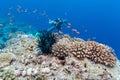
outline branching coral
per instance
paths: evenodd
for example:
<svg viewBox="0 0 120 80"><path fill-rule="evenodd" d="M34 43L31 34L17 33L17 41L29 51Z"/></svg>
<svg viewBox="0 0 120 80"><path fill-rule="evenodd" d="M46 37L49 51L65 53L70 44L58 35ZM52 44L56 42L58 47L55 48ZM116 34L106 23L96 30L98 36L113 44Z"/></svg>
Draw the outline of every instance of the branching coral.
<svg viewBox="0 0 120 80"><path fill-rule="evenodd" d="M98 63L103 64L107 66L112 67L114 66L116 62L116 58L113 51L110 47L104 45L93 41L85 41L87 42L83 41L76 41L72 39L72 42L71 39L65 38L61 38L63 39L60 39L57 43L53 45L52 51L54 55L58 57L67 55L71 55L71 54L75 56L76 58L81 59L87 58L95 62L96 63Z"/></svg>
<svg viewBox="0 0 120 80"><path fill-rule="evenodd" d="M60 57L58 58L65 57L67 56L71 45L69 44L71 44L68 38L62 38L64 39L60 39L57 43L52 46L52 54L55 56Z"/></svg>
<svg viewBox="0 0 120 80"><path fill-rule="evenodd" d="M88 53L86 53L88 59L89 58L94 61L100 63L105 64L107 66L113 67L114 66L116 62L116 58L112 49L109 47L105 45L95 42L91 41L88 41L86 42Z"/></svg>

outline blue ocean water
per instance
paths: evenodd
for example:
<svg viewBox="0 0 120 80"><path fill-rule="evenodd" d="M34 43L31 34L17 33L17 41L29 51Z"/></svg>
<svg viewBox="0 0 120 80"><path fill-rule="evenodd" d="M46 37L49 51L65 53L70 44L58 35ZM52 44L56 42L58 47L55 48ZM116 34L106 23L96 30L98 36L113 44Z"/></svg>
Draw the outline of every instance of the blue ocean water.
<svg viewBox="0 0 120 80"><path fill-rule="evenodd" d="M1 0L0 3L0 17L3 21L12 18L14 22L18 23L21 22L31 25L39 30L41 30L49 28L48 20L50 19L52 20L60 17L65 19L72 24L72 28L77 29L80 33L81 34L77 34L73 32L72 31L72 30L67 28L63 28L63 32L67 34L69 34L74 37L79 37L85 39L85 40L90 39L94 40L107 45L113 48L114 49L116 54L119 58L120 60L120 23L120 0L28 0L30 1L26 0ZM19 11L20 8L20 13Z"/></svg>

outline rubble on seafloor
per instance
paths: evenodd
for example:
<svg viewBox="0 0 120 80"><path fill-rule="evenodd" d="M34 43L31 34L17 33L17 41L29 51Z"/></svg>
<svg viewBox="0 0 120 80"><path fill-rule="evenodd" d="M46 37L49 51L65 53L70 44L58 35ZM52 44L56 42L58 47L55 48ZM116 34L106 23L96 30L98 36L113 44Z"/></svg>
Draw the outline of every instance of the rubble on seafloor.
<svg viewBox="0 0 120 80"><path fill-rule="evenodd" d="M120 80L120 62L116 57L112 51L108 46L95 42L90 41L90 42L85 41L79 38L72 38L69 36L64 36L57 41L52 47L52 53L47 55L42 54L41 50L38 47L38 42L36 38L33 35L29 34L30 35L22 34L18 34L16 37L11 39L7 41L6 46L5 48L0 50L0 80ZM88 53L86 52L87 50L88 52Z"/></svg>

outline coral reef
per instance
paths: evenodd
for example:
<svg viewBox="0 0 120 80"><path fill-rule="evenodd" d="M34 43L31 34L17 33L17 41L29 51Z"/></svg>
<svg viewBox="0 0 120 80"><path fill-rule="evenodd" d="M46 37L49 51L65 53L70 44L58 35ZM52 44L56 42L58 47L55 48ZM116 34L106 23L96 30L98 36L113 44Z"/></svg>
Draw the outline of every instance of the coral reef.
<svg viewBox="0 0 120 80"><path fill-rule="evenodd" d="M19 55L26 54L34 51L34 52L39 49L36 47L38 47L38 43L36 38L32 35L28 35L22 34L23 35L19 34L16 36L16 37L11 39L6 42L6 46L8 46L2 50L0 50L1 53L9 53L9 52Z"/></svg>
<svg viewBox="0 0 120 80"><path fill-rule="evenodd" d="M64 24L65 25L66 24L66 20L62 19L63 18L60 18L56 19L52 21L49 22L49 24L51 24L50 28L49 28L46 30L44 30L37 32L35 36L38 38L39 46L41 50L44 54L47 53L51 53L52 47L52 46L56 41L56 37L53 32L55 30L59 31L57 32L61 31L61 30Z"/></svg>
<svg viewBox="0 0 120 80"><path fill-rule="evenodd" d="M114 66L116 63L116 58L112 49L109 47L105 45L101 44L97 42L91 41L79 41L75 39L74 41L68 38L63 38L61 39L55 44L53 46L52 52L54 56L61 57L61 56L66 57L64 56L73 54L76 58L80 59L87 58L95 62L96 63L100 63L110 67L114 67Z"/></svg>
<svg viewBox="0 0 120 80"><path fill-rule="evenodd" d="M83 39L77 38L72 38L68 35L59 35L59 33L55 33L55 32L59 32L63 26L67 24L66 20L62 19L63 18L59 18L57 19L49 22L51 26L50 27L50 28L44 31L37 32L37 36L33 36L32 34L36 33L36 29L32 29L34 28L30 25L27 25L23 23L12 23L12 21L9 23L5 23L8 22L1 19L0 20L0 32L1 30L0 37L1 35L0 42L0 80L120 80L120 62L116 57L114 51L110 47L94 41L84 41ZM75 28L74 31L76 31Z"/></svg>
<svg viewBox="0 0 120 80"><path fill-rule="evenodd" d="M0 32L1 30L0 34L1 38L0 39L0 43L5 44L6 41L10 39L15 37L16 36L18 32L24 32L26 34L35 34L37 30L38 29L34 29L36 28L31 26L31 25L26 24L22 22L18 22L20 23L16 22L12 23L12 25L9 24L8 19L2 18L0 18Z"/></svg>
<svg viewBox="0 0 120 80"><path fill-rule="evenodd" d="M1 49L5 48L5 44L1 43L0 44L0 49Z"/></svg>
<svg viewBox="0 0 120 80"><path fill-rule="evenodd" d="M16 75L15 77L14 71L9 69L10 70L7 70L2 74L3 78L3 80L16 80Z"/></svg>
<svg viewBox="0 0 120 80"><path fill-rule="evenodd" d="M114 66L116 63L116 57L114 52L113 49L108 46L102 44L97 42L91 41L87 41L86 44L87 44L87 48L88 52L86 53L87 57L88 58L89 58L94 61L100 63L105 64L107 66L114 67Z"/></svg>
<svg viewBox="0 0 120 80"><path fill-rule="evenodd" d="M53 55L60 58L65 57L68 55L70 49L71 43L68 38L65 38L61 39L56 43L52 46L52 55Z"/></svg>
<svg viewBox="0 0 120 80"><path fill-rule="evenodd" d="M8 64L0 68L0 80L119 80L120 78L120 61L116 58L112 52L114 52L109 47L99 43L90 41L85 41L79 38L71 38L70 36L66 35L61 38L60 38L57 36L56 36L58 40L57 41L52 47L52 53L47 55L42 55L42 53L38 46L38 42L39 43L36 38L33 35L19 34L17 36L7 41L6 46L5 48L0 50L0 63L3 64L4 62ZM95 55L95 58L98 55L96 51L97 51L101 53L100 56L102 56L105 61L108 59L113 60L115 59L115 63L111 62L107 62L108 66L103 66L106 65L105 63L97 64L96 65L95 59L92 59L94 56L88 57L88 53L83 53L87 50L91 55ZM80 54L85 55L79 57ZM110 64L112 64L112 67L107 67L111 65ZM82 51L85 51L82 53L78 53ZM94 49L95 51L93 54ZM103 53L108 52L105 54ZM101 64L105 64L104 65L101 65ZM100 47L100 49L97 48Z"/></svg>
<svg viewBox="0 0 120 80"><path fill-rule="evenodd" d="M14 54L10 53L0 53L0 68L2 68L11 64L9 63L16 58Z"/></svg>

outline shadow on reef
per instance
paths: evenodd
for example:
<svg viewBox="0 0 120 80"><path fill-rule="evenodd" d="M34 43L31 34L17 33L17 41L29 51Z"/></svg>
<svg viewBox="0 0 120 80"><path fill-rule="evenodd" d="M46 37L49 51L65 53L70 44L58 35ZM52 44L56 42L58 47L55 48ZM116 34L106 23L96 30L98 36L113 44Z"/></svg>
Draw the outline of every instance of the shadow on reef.
<svg viewBox="0 0 120 80"><path fill-rule="evenodd" d="M6 47L5 44L1 43L0 44L0 49L2 49Z"/></svg>
<svg viewBox="0 0 120 80"><path fill-rule="evenodd" d="M53 32L55 30L57 30L58 33L62 28L64 25L65 23L66 25L66 20L59 18L57 19L49 22L49 23L51 26L49 29L37 32L35 36L37 37L39 43L38 47L40 47L41 51L46 54L51 53L52 45L56 42L56 38Z"/></svg>

